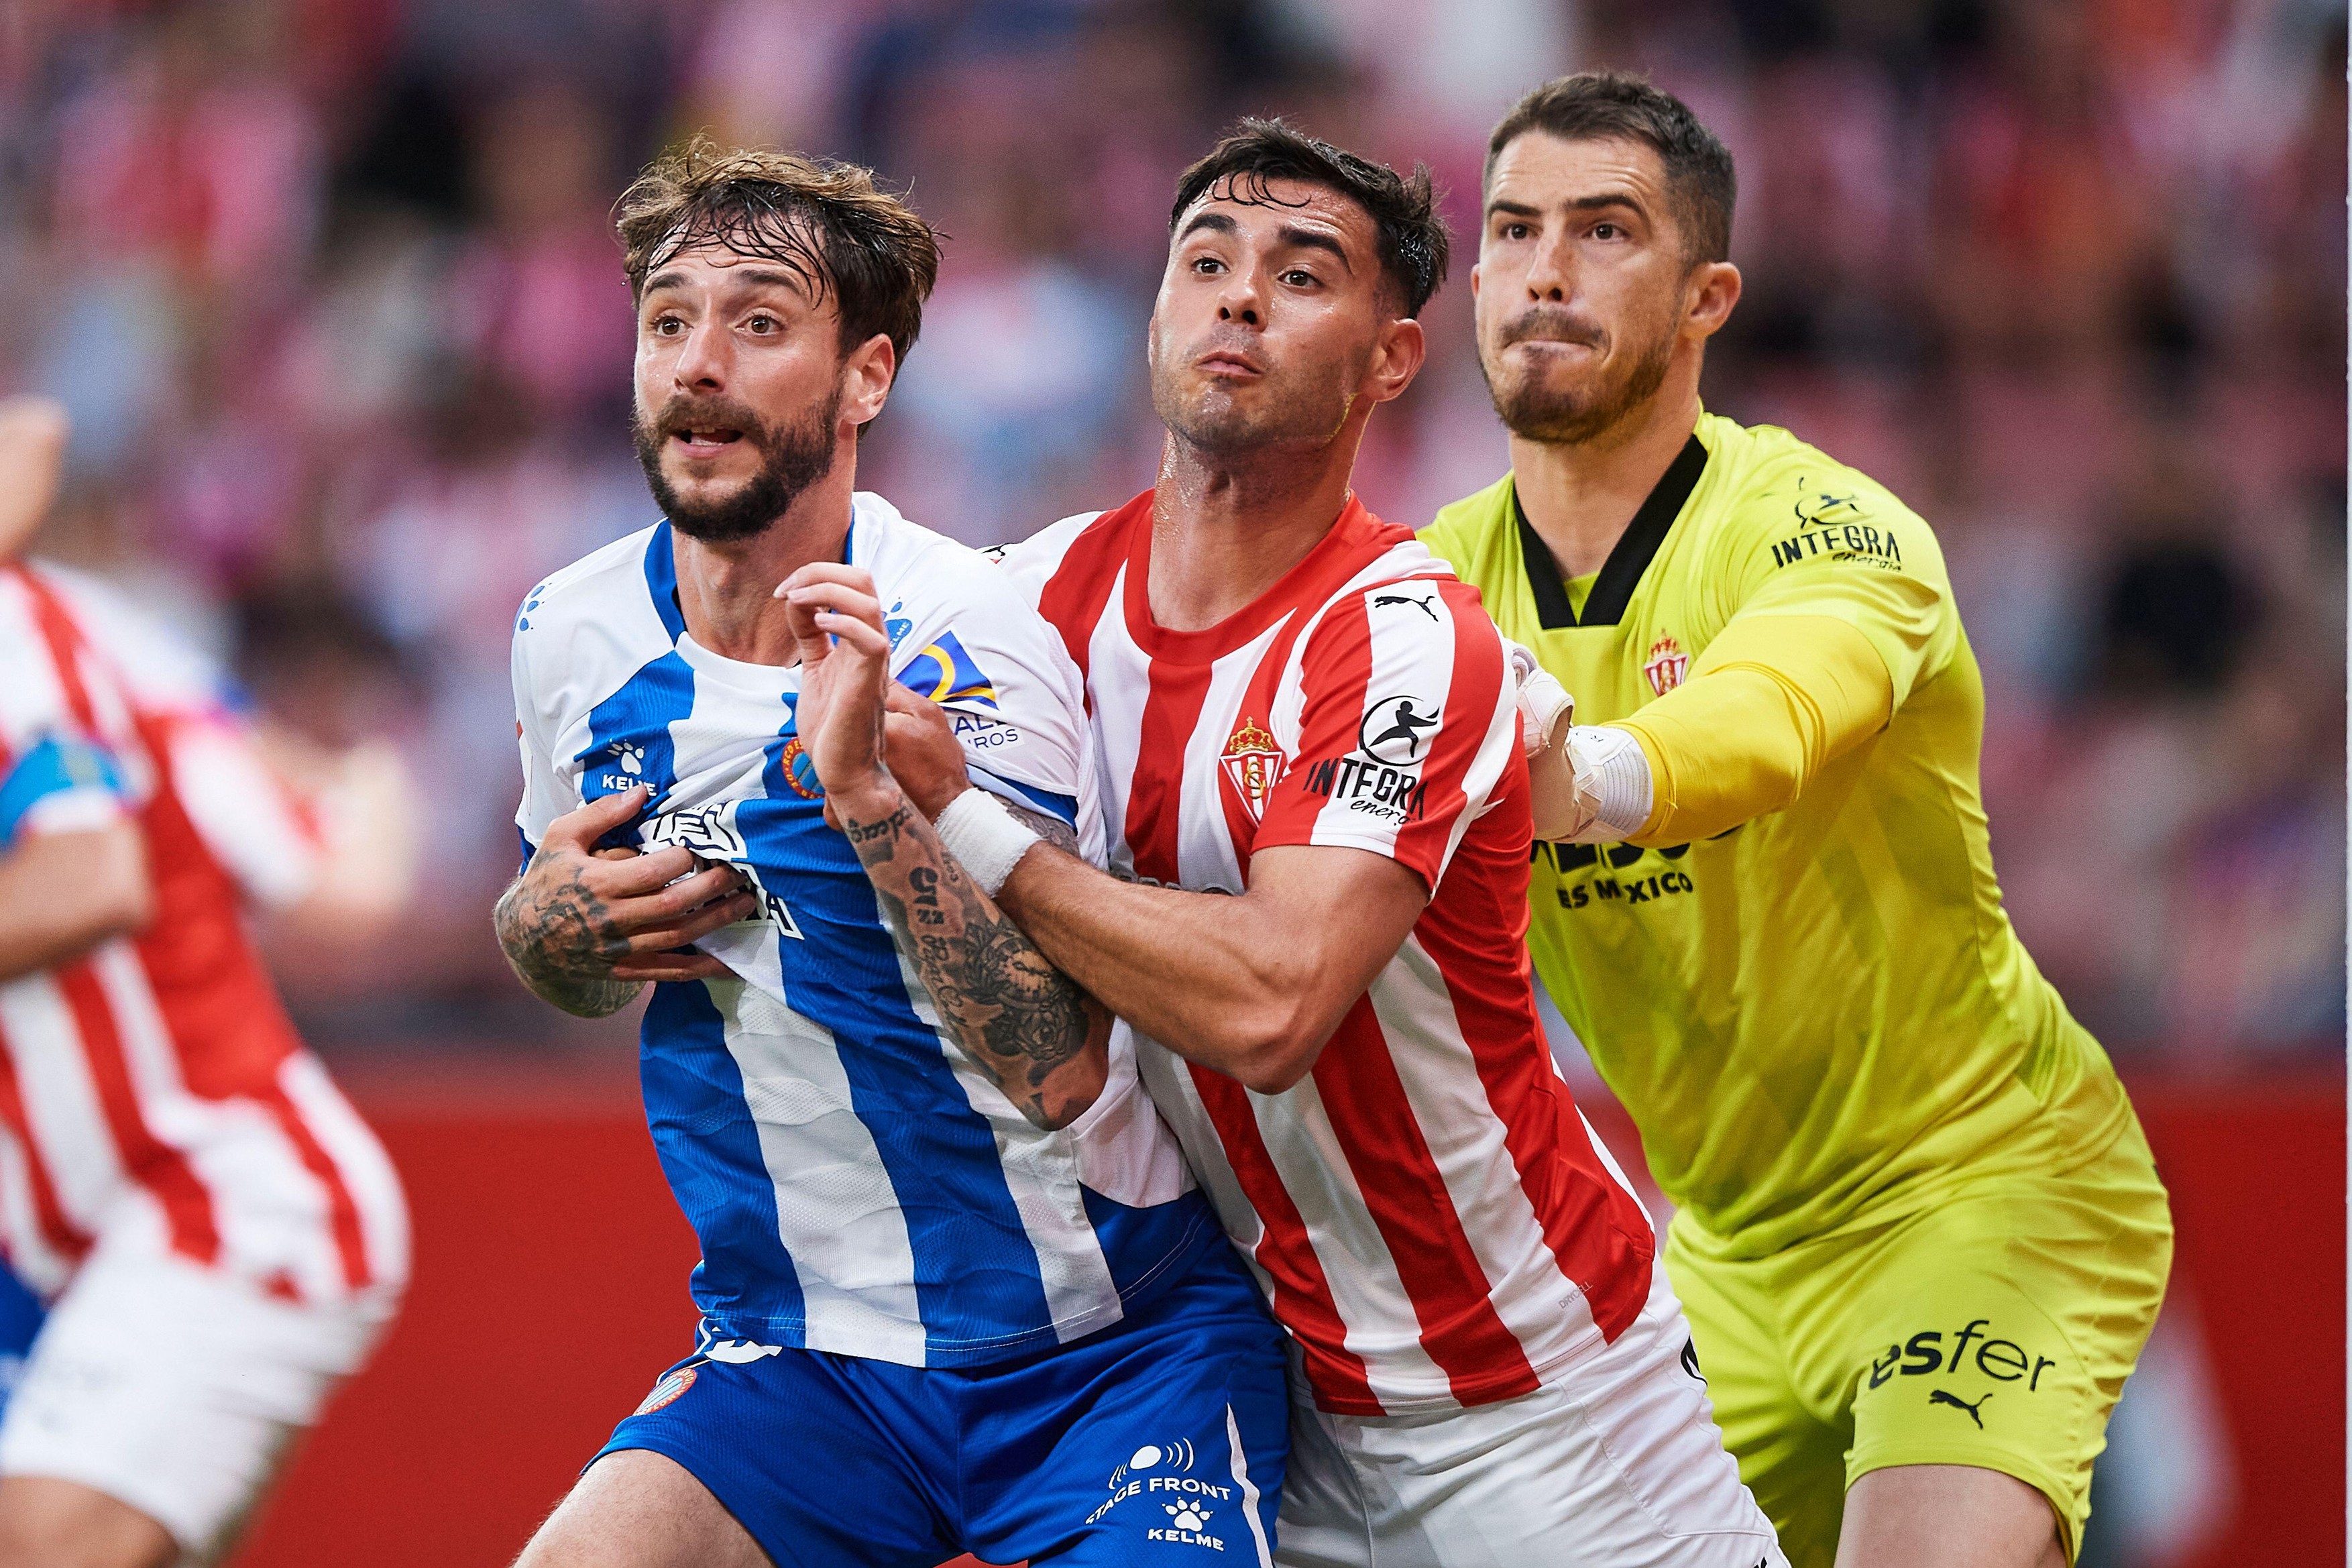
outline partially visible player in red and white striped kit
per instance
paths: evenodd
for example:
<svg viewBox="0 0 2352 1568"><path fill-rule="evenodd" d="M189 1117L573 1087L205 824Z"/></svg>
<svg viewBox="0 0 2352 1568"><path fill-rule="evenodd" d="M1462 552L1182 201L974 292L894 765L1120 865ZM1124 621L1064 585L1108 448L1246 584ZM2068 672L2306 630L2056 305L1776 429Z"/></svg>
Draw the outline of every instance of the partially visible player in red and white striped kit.
<svg viewBox="0 0 2352 1568"><path fill-rule="evenodd" d="M409 1237L399 1182L377 1141L297 1037L242 926L244 905L297 903L334 865L339 839L321 840L310 803L282 785L203 663L95 582L8 560L45 503L40 480L62 441L61 416L39 404L0 404L0 1247L48 1310L0 1426L0 1562L134 1568L214 1558L226 1550L296 1434L312 1423L330 1391L362 1363L394 1312L406 1277Z"/></svg>
<svg viewBox="0 0 2352 1568"><path fill-rule="evenodd" d="M1084 671L1118 880L1043 846L956 782L953 758L926 705L892 699L890 769L1043 952L1137 1032L1142 1076L1289 1333L1295 1355L1293 1441L1275 1559L1295 1566L1756 1568L1786 1562L1722 1446L1646 1216L1582 1119L1550 1058L1522 949L1532 813L1511 652L1468 588L1402 528L1370 514L1349 489L1354 453L1373 407L1404 391L1423 360L1418 312L1443 277L1446 245L1424 171L1409 180L1276 123L1244 122L1179 184L1171 254L1150 334L1154 404L1169 431L1158 485L1117 510L1061 521L1003 555Z"/></svg>

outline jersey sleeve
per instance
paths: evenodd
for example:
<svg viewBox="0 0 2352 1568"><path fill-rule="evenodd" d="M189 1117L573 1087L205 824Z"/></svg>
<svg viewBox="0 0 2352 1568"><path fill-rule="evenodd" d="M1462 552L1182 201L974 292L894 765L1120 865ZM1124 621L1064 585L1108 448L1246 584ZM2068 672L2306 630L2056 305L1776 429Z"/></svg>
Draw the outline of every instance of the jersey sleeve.
<svg viewBox="0 0 2352 1568"><path fill-rule="evenodd" d="M1364 849L1397 859L1434 889L1468 827L1501 796L1514 772L1524 773L1515 691L1500 635L1481 608L1475 589L1450 578L1423 577L1389 584L1338 602L1308 637L1295 693L1297 742L1293 761L1268 795L1254 841L1255 850L1281 845L1334 846ZM1276 728L1286 727L1278 704Z"/></svg>
<svg viewBox="0 0 2352 1568"><path fill-rule="evenodd" d="M68 731L55 731L32 739L23 752L10 751L0 763L0 847L31 835L95 829L123 819L127 814L120 769L111 754L93 742Z"/></svg>
<svg viewBox="0 0 2352 1568"><path fill-rule="evenodd" d="M1707 837L1791 804L1823 766L1884 728L1917 686L1946 666L1958 642L1958 622L1940 552L1927 524L1876 485L1850 470L1791 463L1765 475L1732 525L1717 584L1728 617L1677 687L1618 723L1640 741L1654 778L1653 815L1633 838L1641 844L1673 844Z"/></svg>
<svg viewBox="0 0 2352 1568"><path fill-rule="evenodd" d="M68 689L78 674L63 668L31 588L22 577L0 580L0 846L34 834L89 830L123 820L132 807L121 761L77 715Z"/></svg>
<svg viewBox="0 0 2352 1568"><path fill-rule="evenodd" d="M552 820L581 804L573 798L553 760L551 738L556 729L546 694L537 689L530 657L529 632L524 617L519 617L509 658L516 712L516 728L523 784L516 816L521 865L527 867Z"/></svg>
<svg viewBox="0 0 2352 1568"><path fill-rule="evenodd" d="M323 867L319 825L309 805L281 779L255 745L247 722L222 708L181 710L162 719L162 744L174 790L199 836L249 902L280 910L299 903L316 887Z"/></svg>
<svg viewBox="0 0 2352 1568"><path fill-rule="evenodd" d="M1737 617L1705 650L1682 686L1613 725L1634 734L1650 766L1653 789L1652 815L1631 838L1643 845L1670 845L1710 837L1792 803L1824 765L1885 727L1894 709L1889 675L1871 644L1843 619L1818 616L1766 616Z"/></svg>
<svg viewBox="0 0 2352 1568"><path fill-rule="evenodd" d="M1941 550L1927 523L1882 488L1849 469L1819 470L1790 463L1765 479L1738 521L1718 584L1730 621L1766 616L1822 616L1843 622L1864 637L1885 666L1898 709L1916 687L1948 663L1958 644L1958 619Z"/></svg>
<svg viewBox="0 0 2352 1568"><path fill-rule="evenodd" d="M145 723L157 759L207 851L231 877L247 902L281 909L299 903L315 887L323 864L318 824L308 802L268 761L257 744L245 695L219 659L201 650L149 611L100 580L58 572L54 585L100 647Z"/></svg>
<svg viewBox="0 0 2352 1568"><path fill-rule="evenodd" d="M886 614L886 626L894 633L893 672L898 683L940 706L949 715L973 783L1017 806L1060 820L1076 836L1080 851L1092 864L1103 864L1106 848L1081 677L1056 634L1003 574L975 557L955 593L929 614L908 614L900 626Z"/></svg>

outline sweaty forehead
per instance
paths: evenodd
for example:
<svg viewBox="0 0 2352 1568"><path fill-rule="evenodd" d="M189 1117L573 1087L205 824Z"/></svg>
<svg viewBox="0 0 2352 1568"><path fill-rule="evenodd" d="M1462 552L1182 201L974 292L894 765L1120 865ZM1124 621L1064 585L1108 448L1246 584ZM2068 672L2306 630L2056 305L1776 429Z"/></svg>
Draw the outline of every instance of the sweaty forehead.
<svg viewBox="0 0 2352 1568"><path fill-rule="evenodd" d="M1246 234L1272 237L1286 227L1323 234L1343 245L1350 258L1368 261L1374 254L1377 237L1372 219L1356 201L1328 186L1301 179L1243 175L1219 180L1203 192L1187 210L1177 228L1181 237L1200 215L1212 212L1230 220Z"/></svg>
<svg viewBox="0 0 2352 1568"><path fill-rule="evenodd" d="M666 286L730 289L780 289L815 305L830 291L824 286L822 266L814 251L814 237L803 232L765 232L745 229L730 234L714 234L690 227L669 237L655 252L656 263L646 275L646 294Z"/></svg>
<svg viewBox="0 0 2352 1568"><path fill-rule="evenodd" d="M1489 207L1501 201L1538 209L1584 202L1615 194L1630 194L1654 213L1664 188L1663 168L1656 152L1639 141L1620 137L1565 139L1541 131L1529 131L1514 139L1496 159L1486 184L1486 200Z"/></svg>

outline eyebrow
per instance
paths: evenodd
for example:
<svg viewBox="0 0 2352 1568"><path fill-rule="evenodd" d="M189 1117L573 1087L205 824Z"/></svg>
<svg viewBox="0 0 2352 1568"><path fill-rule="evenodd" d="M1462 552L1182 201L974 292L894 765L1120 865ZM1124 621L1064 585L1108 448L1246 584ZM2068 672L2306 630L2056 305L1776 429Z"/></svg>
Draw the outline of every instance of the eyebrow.
<svg viewBox="0 0 2352 1568"><path fill-rule="evenodd" d="M1224 214L1203 210L1197 212L1186 223L1177 237L1180 242L1202 229L1226 234L1238 233L1238 226L1231 216Z"/></svg>
<svg viewBox="0 0 2352 1568"><path fill-rule="evenodd" d="M1337 258L1343 268L1352 274L1352 261L1344 247L1337 238L1323 232L1286 223L1277 230L1277 237L1285 244L1293 247L1325 251ZM1202 229L1230 235L1238 233L1238 225L1230 215L1210 211L1198 212L1186 223L1177 237L1179 243Z"/></svg>
<svg viewBox="0 0 2352 1568"><path fill-rule="evenodd" d="M1637 196L1629 192L1611 192L1571 199L1560 205L1570 211L1591 211L1617 206L1624 207L1644 216L1648 216L1648 209ZM1488 202L1486 210L1489 216L1499 214L1526 217L1541 216L1542 209L1538 206L1504 198L1496 198Z"/></svg>
<svg viewBox="0 0 2352 1568"><path fill-rule="evenodd" d="M1285 224L1279 231L1281 239L1291 247L1326 251L1338 258L1342 266L1352 275L1352 262L1345 248L1337 238L1322 232Z"/></svg>
<svg viewBox="0 0 2352 1568"><path fill-rule="evenodd" d="M765 268L727 268L727 275L730 281L755 287L774 287L803 294L806 293L806 282L797 275L789 271ZM685 273L673 270L658 272L647 280L641 291L641 298L649 297L657 291L682 289L688 286Z"/></svg>

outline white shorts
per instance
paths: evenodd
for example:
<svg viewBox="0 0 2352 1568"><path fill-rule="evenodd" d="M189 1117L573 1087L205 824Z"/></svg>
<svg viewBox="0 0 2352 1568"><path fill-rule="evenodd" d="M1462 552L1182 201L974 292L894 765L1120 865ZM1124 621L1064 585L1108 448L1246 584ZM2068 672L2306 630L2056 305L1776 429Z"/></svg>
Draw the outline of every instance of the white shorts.
<svg viewBox="0 0 2352 1568"><path fill-rule="evenodd" d="M325 1306L293 1303L179 1258L101 1246L84 1263L48 1312L0 1423L0 1474L62 1479L89 1487L137 1510L167 1529L191 1562L205 1562L227 1544L272 1476L288 1442L311 1424L339 1381L361 1365L392 1313L391 1297Z"/></svg>
<svg viewBox="0 0 2352 1568"><path fill-rule="evenodd" d="M1742 1483L1715 1423L1703 1384L1683 1363L1689 1331L1661 1268L1641 1317L1615 1342L1514 1399L1470 1408L1380 1417L1335 1415L1315 1409L1294 1377L1292 1446L1282 1497L1276 1562L1283 1568L1788 1568L1770 1525Z"/></svg>

